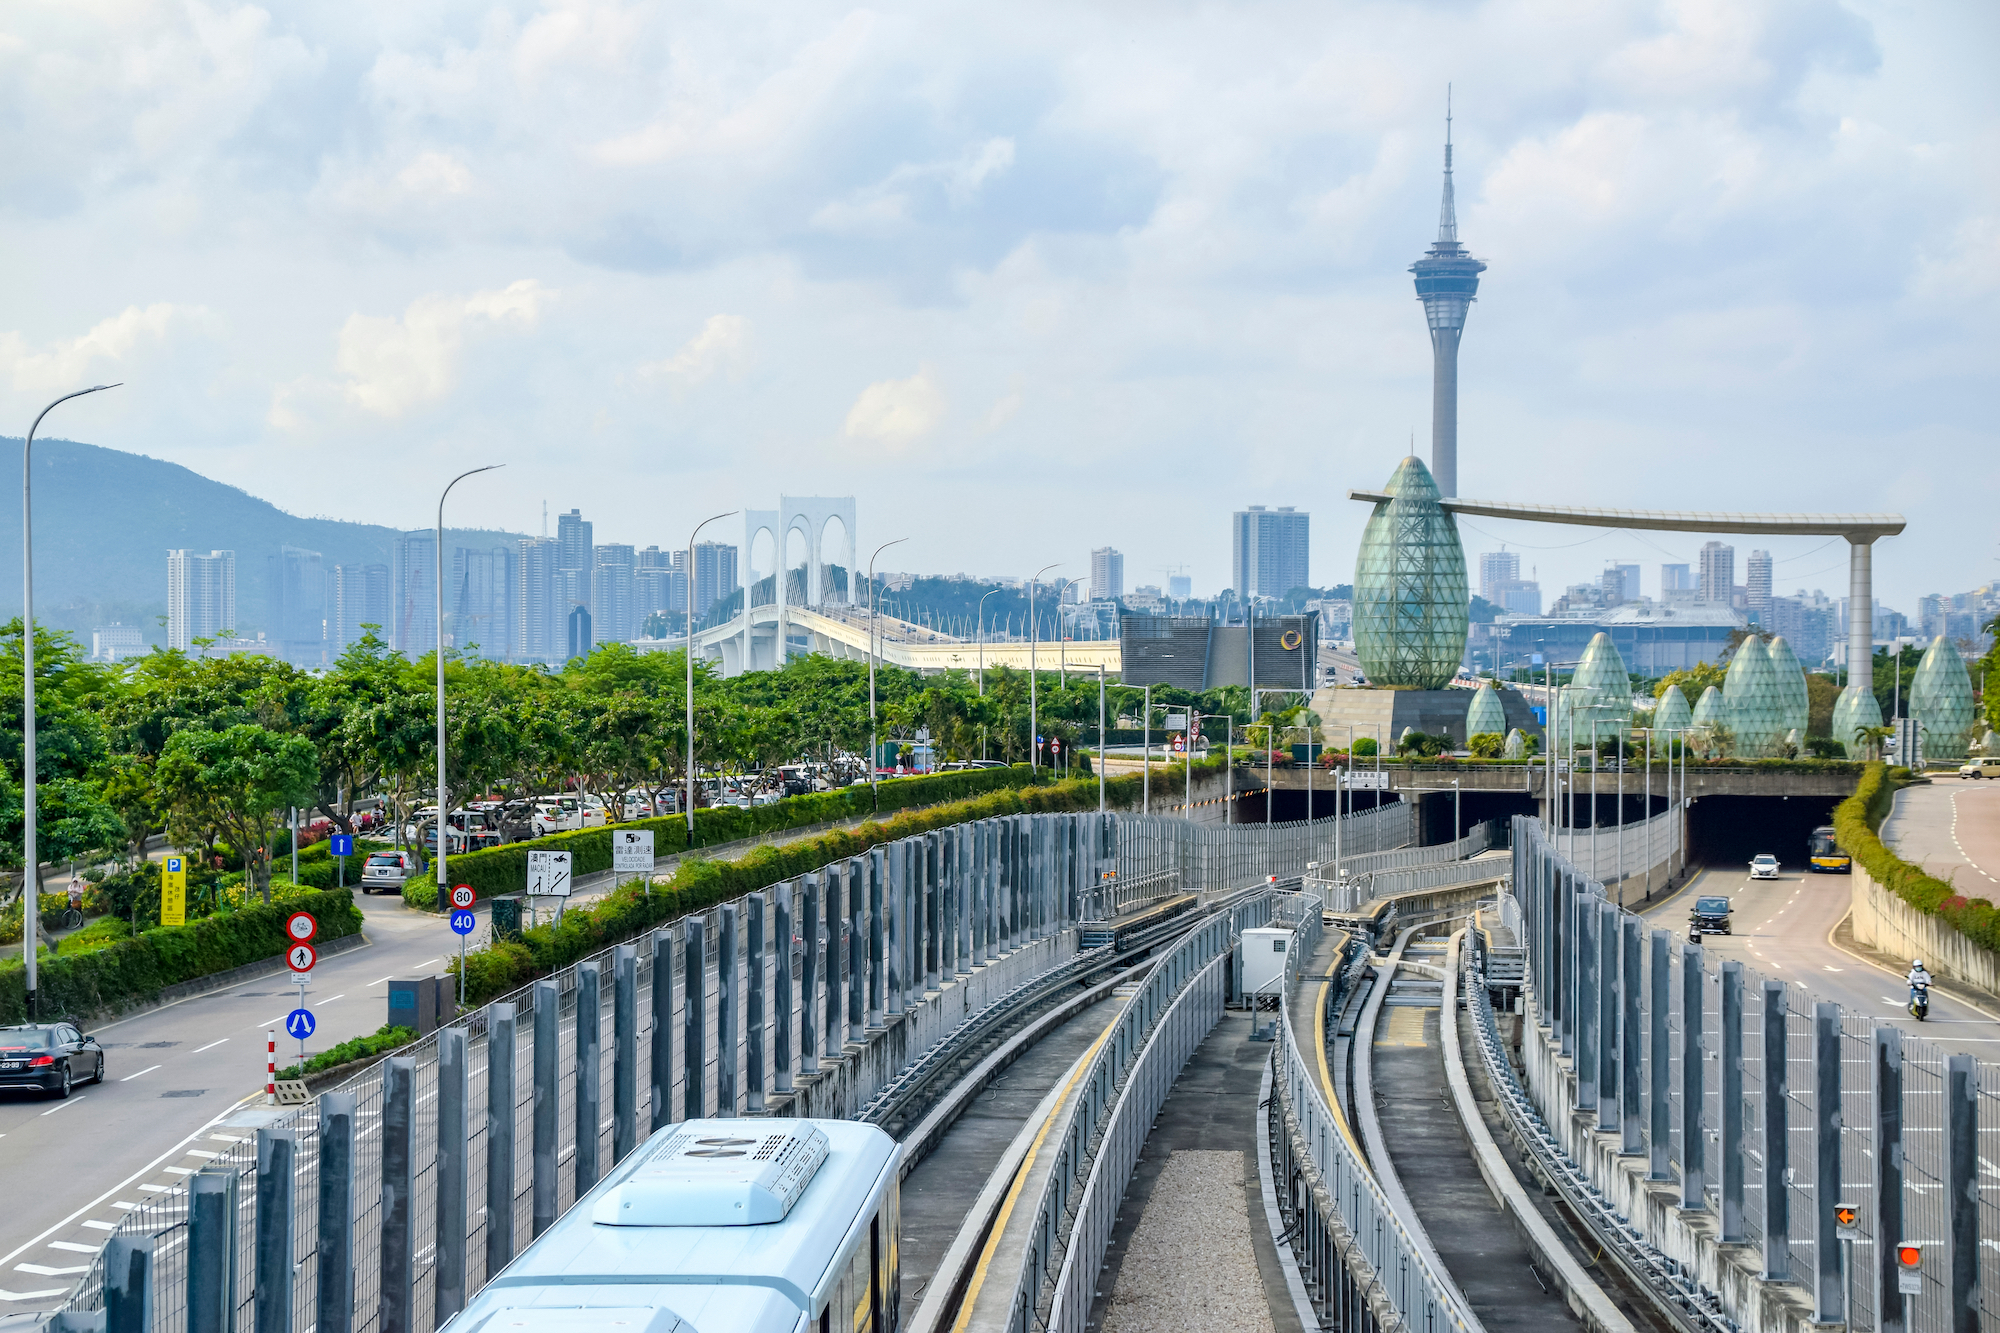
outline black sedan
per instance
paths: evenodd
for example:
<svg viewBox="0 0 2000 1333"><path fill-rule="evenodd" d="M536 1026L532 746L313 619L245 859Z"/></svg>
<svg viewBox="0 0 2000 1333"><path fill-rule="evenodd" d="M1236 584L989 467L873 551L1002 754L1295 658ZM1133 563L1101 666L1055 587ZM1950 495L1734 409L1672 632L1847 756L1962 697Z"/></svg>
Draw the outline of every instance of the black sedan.
<svg viewBox="0 0 2000 1333"><path fill-rule="evenodd" d="M75 1084L86 1081L101 1083L105 1075L104 1053L95 1038L83 1035L75 1025L67 1022L47 1023L0 1027L0 1089L25 1089L51 1093L60 1098L67 1098Z"/></svg>

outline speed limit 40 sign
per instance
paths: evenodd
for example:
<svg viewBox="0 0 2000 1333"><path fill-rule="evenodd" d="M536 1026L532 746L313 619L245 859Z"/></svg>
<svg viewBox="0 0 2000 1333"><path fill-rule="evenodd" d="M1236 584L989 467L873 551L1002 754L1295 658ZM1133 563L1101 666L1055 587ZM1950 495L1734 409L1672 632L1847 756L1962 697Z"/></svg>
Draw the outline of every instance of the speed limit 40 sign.
<svg viewBox="0 0 2000 1333"><path fill-rule="evenodd" d="M287 964L293 973L307 973L313 969L317 960L316 952L310 944L301 942L291 945L287 952Z"/></svg>
<svg viewBox="0 0 2000 1333"><path fill-rule="evenodd" d="M475 903L475 892L471 886L460 884L451 889L450 900L452 907L460 909L470 909Z"/></svg>
<svg viewBox="0 0 2000 1333"><path fill-rule="evenodd" d="M286 921L286 930L290 939L297 943L304 943L314 938L317 928L316 919L309 913L301 911L290 914Z"/></svg>

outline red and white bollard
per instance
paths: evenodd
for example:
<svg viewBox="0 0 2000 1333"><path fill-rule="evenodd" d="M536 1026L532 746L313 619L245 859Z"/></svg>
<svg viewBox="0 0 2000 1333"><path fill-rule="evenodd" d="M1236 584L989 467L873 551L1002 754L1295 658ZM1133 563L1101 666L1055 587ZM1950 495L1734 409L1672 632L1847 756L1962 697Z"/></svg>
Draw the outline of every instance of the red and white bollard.
<svg viewBox="0 0 2000 1333"><path fill-rule="evenodd" d="M267 1105L276 1105L275 1084L275 1030L267 1030L267 1076L266 1089Z"/></svg>

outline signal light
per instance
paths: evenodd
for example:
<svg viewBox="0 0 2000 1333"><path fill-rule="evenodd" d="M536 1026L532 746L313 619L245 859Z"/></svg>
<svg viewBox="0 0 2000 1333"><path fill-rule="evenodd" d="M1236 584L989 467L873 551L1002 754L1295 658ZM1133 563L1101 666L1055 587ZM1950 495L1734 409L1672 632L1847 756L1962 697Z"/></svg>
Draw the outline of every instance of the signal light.
<svg viewBox="0 0 2000 1333"><path fill-rule="evenodd" d="M1904 1244L1897 1248L1897 1258L1903 1268L1914 1270L1921 1266L1922 1253L1920 1245Z"/></svg>

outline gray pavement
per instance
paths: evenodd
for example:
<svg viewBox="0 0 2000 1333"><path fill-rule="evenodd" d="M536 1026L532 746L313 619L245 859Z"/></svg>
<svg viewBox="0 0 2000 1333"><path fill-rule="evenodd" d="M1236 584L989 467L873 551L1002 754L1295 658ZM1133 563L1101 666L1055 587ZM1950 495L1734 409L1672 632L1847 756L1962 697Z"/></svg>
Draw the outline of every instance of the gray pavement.
<svg viewBox="0 0 2000 1333"><path fill-rule="evenodd" d="M1906 861L1923 866L1929 874L1948 880L1968 896L1993 898L2000 889L2000 782L1940 776L1929 784L1905 788L1896 794L1894 805L1880 832L1884 842Z"/></svg>
<svg viewBox="0 0 2000 1333"><path fill-rule="evenodd" d="M1738 959L1770 979L1794 981L1818 997L1923 1039L1951 1053L1970 1053L1984 1061L2000 1061L2000 1020L1934 989L1929 1019L1921 1024L1908 1016L1902 974L1839 948L1828 938L1850 910L1851 880L1845 875L1810 874L1783 868L1777 880L1750 880L1746 867L1710 867L1695 875L1681 891L1643 914L1650 923L1673 930L1684 940L1691 899L1700 894L1723 894L1731 898L1733 935L1702 937L1703 948L1710 957Z"/></svg>
<svg viewBox="0 0 2000 1333"><path fill-rule="evenodd" d="M67 1101L44 1100L36 1093L0 1092L0 1197L9 1203L0 1213L0 1313L49 1308L74 1284L126 1204L177 1185L205 1160L203 1140L238 1105L263 1093L266 1036L295 1005L297 992L281 973L87 1028L107 1049L107 1082L78 1089ZM376 1030L386 1021L386 980L441 971L458 941L441 918L411 911L396 897L356 898L364 913L367 946L327 958L315 969L306 1000L318 1023L309 1053ZM298 1044L279 1031L279 1064L297 1060Z"/></svg>

